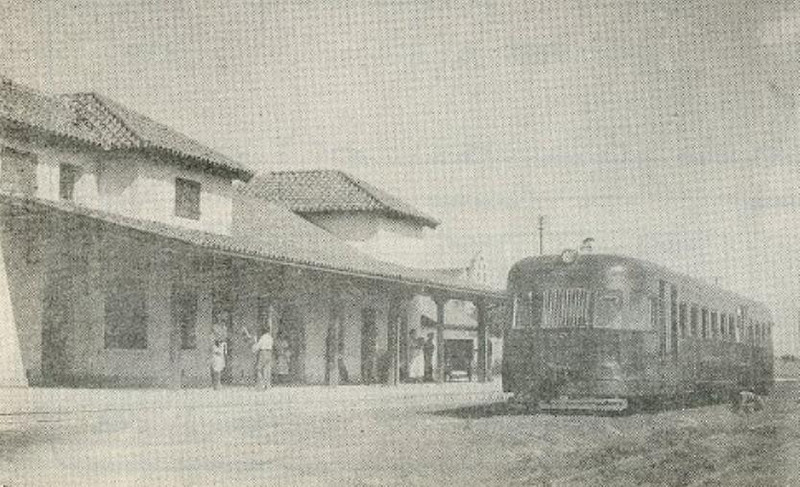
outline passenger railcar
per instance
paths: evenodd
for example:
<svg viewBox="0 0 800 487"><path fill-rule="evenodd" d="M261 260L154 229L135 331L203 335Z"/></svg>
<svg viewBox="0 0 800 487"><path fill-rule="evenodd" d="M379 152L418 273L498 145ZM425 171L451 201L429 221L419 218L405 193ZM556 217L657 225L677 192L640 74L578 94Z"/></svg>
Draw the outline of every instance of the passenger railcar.
<svg viewBox="0 0 800 487"><path fill-rule="evenodd" d="M535 403L544 409L579 409L620 411L654 401L721 400L744 389L766 394L773 381L772 320L768 310L759 303L645 261L616 255L586 254L567 251L561 255L527 258L514 265L509 273L508 290L513 300L512 322L506 336L503 366L503 388L518 400Z"/></svg>

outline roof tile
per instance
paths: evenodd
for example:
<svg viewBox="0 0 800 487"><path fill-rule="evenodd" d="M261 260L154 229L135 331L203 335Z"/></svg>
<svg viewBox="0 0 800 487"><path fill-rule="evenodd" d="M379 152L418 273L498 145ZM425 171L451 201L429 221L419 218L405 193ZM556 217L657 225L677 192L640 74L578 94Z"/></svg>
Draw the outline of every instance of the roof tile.
<svg viewBox="0 0 800 487"><path fill-rule="evenodd" d="M50 96L0 77L0 117L60 136L67 137L98 145L106 150L151 148L164 151L179 157L192 159L207 168L224 171L244 180L249 180L253 173L240 164L194 140L119 103L96 93L87 93Z"/></svg>
<svg viewBox="0 0 800 487"><path fill-rule="evenodd" d="M374 211L412 219L433 228L440 223L432 217L378 188L345 172L336 170L309 170L307 171L289 171L273 172L257 175L242 189L245 193L286 207L297 213L315 213L339 211Z"/></svg>
<svg viewBox="0 0 800 487"><path fill-rule="evenodd" d="M303 266L324 271L349 273L361 277L382 279L475 295L503 297L500 291L464 280L450 277L431 271L409 268L380 261L358 252L324 231L284 208L243 197L237 201L237 212L242 217L234 223L234 230L230 236L190 229L153 221L129 217L80 206L68 201L54 201L16 195L0 191L0 204L23 205L37 209L50 209L75 215L208 249L234 254L244 258L257 258L285 264ZM254 228L267 228L262 232L253 232ZM268 231L270 227L281 231Z"/></svg>

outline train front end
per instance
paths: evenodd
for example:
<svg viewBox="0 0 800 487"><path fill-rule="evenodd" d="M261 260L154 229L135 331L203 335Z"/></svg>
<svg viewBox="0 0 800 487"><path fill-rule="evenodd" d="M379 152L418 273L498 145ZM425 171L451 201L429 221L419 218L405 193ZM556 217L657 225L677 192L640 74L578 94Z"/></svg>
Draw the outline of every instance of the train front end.
<svg viewBox="0 0 800 487"><path fill-rule="evenodd" d="M639 292L644 285L641 274L636 267L618 257L598 255L581 255L566 253L559 256L546 256L523 260L511 269L508 288L513 298L512 325L506 336L504 356L503 387L506 392L513 392L515 400L535 404L542 410L621 411L628 409L630 398L641 393L639 384L647 367L647 351L651 334L647 332L649 307Z"/></svg>

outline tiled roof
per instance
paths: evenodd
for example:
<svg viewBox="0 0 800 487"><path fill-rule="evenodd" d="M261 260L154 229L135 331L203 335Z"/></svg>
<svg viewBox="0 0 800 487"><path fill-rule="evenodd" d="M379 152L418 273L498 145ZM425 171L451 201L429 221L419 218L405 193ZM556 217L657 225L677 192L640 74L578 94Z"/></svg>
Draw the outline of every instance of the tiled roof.
<svg viewBox="0 0 800 487"><path fill-rule="evenodd" d="M103 145L110 148L152 148L159 149L180 157L188 157L204 163L209 167L234 173L239 177L247 181L252 176L252 172L233 160L166 126L120 104L104 96L94 93L72 94L62 95L73 108L77 116L95 128Z"/></svg>
<svg viewBox="0 0 800 487"><path fill-rule="evenodd" d="M235 213L240 216L240 220L234 222L234 230L231 236L200 231L148 220L128 217L76 205L67 201L54 201L8 194L0 191L0 203L26 205L35 209L50 209L96 220L105 223L173 240L213 251L218 251L244 258L253 258L272 262L349 275L415 285L452 292L462 295L480 295L498 298L504 297L500 291L428 271L407 268L379 261L356 251L334 237L286 209L244 197L238 199ZM253 228L267 228L262 232L253 232Z"/></svg>
<svg viewBox="0 0 800 487"><path fill-rule="evenodd" d="M12 82L6 78L0 77L0 118L34 127L50 133L94 144L100 144L96 133L83 124L77 123L75 115L66 100L47 96L36 91Z"/></svg>
<svg viewBox="0 0 800 487"><path fill-rule="evenodd" d="M0 117L20 123L57 135L71 138L98 145L106 150L129 149L154 149L193 161L206 169L221 171L247 181L253 173L240 164L178 132L101 95L89 93L50 96L1 78L0 85Z"/></svg>
<svg viewBox="0 0 800 487"><path fill-rule="evenodd" d="M408 218L433 228L440 224L437 220L395 197L347 173L336 170L310 170L306 171L289 171L273 172L257 175L242 189L246 193L282 205L298 213L315 213L345 211L356 211L379 212L399 217Z"/></svg>

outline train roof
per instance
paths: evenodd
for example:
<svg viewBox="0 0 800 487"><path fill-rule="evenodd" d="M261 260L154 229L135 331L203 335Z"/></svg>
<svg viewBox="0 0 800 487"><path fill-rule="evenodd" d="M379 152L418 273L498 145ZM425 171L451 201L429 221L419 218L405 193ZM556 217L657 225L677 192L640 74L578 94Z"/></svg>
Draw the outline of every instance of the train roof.
<svg viewBox="0 0 800 487"><path fill-rule="evenodd" d="M762 303L691 276L671 270L663 266L649 261L627 256L612 254L596 254L578 254L574 263L570 264L564 264L560 255L549 255L524 258L513 265L509 272L509 290L511 287L510 283L518 273L532 273L575 264L599 268L603 268L622 265L628 268L636 268L656 278L665 280L680 287L691 289L697 292L714 298L743 304L763 314L770 315L768 308Z"/></svg>

